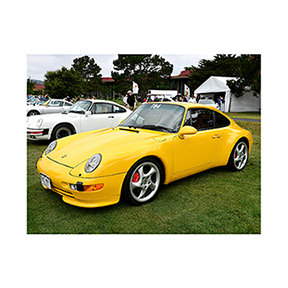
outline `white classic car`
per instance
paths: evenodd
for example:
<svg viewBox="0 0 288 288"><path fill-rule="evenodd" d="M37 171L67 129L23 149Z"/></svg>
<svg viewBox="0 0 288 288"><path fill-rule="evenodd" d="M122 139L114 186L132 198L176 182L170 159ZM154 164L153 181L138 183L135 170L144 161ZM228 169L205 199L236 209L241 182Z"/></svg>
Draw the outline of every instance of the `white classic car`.
<svg viewBox="0 0 288 288"><path fill-rule="evenodd" d="M197 102L200 104L202 104L214 107L218 109L220 108L218 103L216 103L211 99L201 99Z"/></svg>
<svg viewBox="0 0 288 288"><path fill-rule="evenodd" d="M65 100L57 99L53 99L49 100L43 105L36 106L30 105L27 106L27 116L38 115L42 114L61 113L74 105L73 104Z"/></svg>
<svg viewBox="0 0 288 288"><path fill-rule="evenodd" d="M56 114L39 115L27 117L27 139L32 140L53 140L62 138L70 135L87 131L116 126L129 115L130 115L132 111L111 101L99 100L84 100L78 102L72 107L62 113Z"/></svg>

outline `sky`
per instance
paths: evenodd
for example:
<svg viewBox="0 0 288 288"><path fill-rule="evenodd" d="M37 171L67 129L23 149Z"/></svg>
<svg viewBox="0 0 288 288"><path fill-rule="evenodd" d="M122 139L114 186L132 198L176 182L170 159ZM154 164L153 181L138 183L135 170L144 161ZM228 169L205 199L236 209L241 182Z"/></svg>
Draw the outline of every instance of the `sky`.
<svg viewBox="0 0 288 288"><path fill-rule="evenodd" d="M117 54L27 54L27 77L36 80L44 80L44 76L47 71L54 71L60 69L64 66L69 69L70 69L74 59L87 55L91 58L94 58L97 64L101 67L101 71L102 77L111 77L111 72L113 69L113 60L116 60L118 58ZM198 62L202 59L213 59L214 54L204 54L200 55L186 54L164 54L156 53L173 65L173 69L172 76L179 75L181 71L183 71L185 67L193 65L194 66L198 66Z"/></svg>

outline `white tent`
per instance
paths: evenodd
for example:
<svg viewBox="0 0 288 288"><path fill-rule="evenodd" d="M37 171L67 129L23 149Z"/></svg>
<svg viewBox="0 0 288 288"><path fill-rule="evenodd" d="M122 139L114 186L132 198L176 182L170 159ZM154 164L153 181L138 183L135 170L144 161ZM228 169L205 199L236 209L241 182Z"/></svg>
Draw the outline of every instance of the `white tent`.
<svg viewBox="0 0 288 288"><path fill-rule="evenodd" d="M228 80L238 80L234 77L230 77L212 76L208 79L194 91L194 95L196 98L196 100L199 95L202 98L212 98L215 102L215 93L219 93L222 92L224 96L222 97L226 100L223 108L224 112L259 112L261 107L260 100L260 96L257 97L253 96L253 92L245 92L244 95L238 98L230 92L230 88L226 84Z"/></svg>

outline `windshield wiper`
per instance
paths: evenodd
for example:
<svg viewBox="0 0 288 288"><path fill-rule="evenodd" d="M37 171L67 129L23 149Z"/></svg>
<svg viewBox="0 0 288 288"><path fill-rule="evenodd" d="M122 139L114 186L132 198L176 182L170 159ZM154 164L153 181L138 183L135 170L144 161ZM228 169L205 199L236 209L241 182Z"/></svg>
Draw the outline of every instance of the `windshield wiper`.
<svg viewBox="0 0 288 288"><path fill-rule="evenodd" d="M166 126L160 125L144 125L140 127L138 128L140 128L156 130L162 130L170 132L174 132L174 129L171 128Z"/></svg>
<svg viewBox="0 0 288 288"><path fill-rule="evenodd" d="M86 114L85 113L84 111L78 111L72 110L68 112L71 113L82 114Z"/></svg>

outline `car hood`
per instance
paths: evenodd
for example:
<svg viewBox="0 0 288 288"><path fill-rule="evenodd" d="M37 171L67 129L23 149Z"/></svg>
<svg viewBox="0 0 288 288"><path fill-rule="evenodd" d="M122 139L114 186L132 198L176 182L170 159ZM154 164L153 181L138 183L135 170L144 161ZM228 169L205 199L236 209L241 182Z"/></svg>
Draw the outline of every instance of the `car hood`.
<svg viewBox="0 0 288 288"><path fill-rule="evenodd" d="M46 128L47 124L49 127L50 123L55 123L58 121L62 121L62 119L73 118L79 117L80 114L72 113L54 113L52 114L45 114L32 116L28 116L27 118L26 125L27 123L27 128L42 128L42 127ZM40 127L37 126L38 120L41 121L38 119L42 119L42 123Z"/></svg>
<svg viewBox="0 0 288 288"><path fill-rule="evenodd" d="M142 141L162 142L166 140L165 135L166 133L140 129L132 129L121 127L117 127L115 128L111 128L98 130L82 133L64 138L59 141L58 142L55 150L48 154L49 158L63 165L73 168L86 161L95 154L100 153L105 159L105 155L115 155L124 151L128 158L129 151L131 151L132 147L138 147L137 142ZM141 144L144 148L143 143Z"/></svg>

